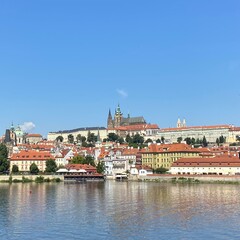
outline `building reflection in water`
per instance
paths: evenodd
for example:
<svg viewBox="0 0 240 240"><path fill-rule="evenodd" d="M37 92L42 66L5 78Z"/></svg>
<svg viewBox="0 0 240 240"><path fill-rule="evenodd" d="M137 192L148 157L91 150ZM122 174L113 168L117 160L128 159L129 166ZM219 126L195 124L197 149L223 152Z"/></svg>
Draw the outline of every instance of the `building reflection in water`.
<svg viewBox="0 0 240 240"><path fill-rule="evenodd" d="M240 189L238 185L204 184L181 184L107 181L98 183L82 183L78 184L50 183L38 184L32 183L20 184L22 183L4 184L0 184L0 220L3 227L0 231L0 236L8 237L11 239L17 239L23 236L31 235L34 232L36 238L55 239L57 236L59 239L72 238L80 232L93 238L97 236L103 239L109 236L119 238L133 238L137 236L145 236L150 238L156 234L163 234L177 237L180 232L188 233L192 230L199 234L200 229L205 229L209 230L211 226L224 227L228 223L232 226L233 220L237 230L240 226L238 210L240 206Z"/></svg>

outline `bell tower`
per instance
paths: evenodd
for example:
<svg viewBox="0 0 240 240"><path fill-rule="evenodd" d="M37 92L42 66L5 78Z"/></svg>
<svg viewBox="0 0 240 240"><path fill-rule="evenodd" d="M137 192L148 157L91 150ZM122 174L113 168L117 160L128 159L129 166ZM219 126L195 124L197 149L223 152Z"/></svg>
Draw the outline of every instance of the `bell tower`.
<svg viewBox="0 0 240 240"><path fill-rule="evenodd" d="M118 106L116 110L115 109L114 123L114 127L118 127L121 126L122 119L122 115L123 115L120 109L119 103Z"/></svg>

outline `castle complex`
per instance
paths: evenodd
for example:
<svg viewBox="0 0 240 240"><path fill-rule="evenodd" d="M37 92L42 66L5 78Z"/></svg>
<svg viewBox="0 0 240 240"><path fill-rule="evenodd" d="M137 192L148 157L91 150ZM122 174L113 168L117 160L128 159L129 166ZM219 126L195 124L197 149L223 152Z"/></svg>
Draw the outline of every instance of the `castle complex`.
<svg viewBox="0 0 240 240"><path fill-rule="evenodd" d="M136 125L141 124L146 124L146 123L145 119L141 116L142 117L130 117L129 113L128 116L125 118L122 113L120 109L120 108L119 104L117 108L115 111L114 119L111 114L111 113L110 109L109 112L107 122L107 128L109 129L116 128L122 126Z"/></svg>

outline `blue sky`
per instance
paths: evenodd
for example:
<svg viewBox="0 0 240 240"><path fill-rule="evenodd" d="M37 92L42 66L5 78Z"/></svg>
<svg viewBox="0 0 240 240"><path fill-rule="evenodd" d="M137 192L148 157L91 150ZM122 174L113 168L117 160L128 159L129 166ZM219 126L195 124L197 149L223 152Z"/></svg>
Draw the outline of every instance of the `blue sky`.
<svg viewBox="0 0 240 240"><path fill-rule="evenodd" d="M232 124L240 126L240 113L238 107L240 100L240 33L239 29L240 19L240 0L206 0L196 1L126 0L2 0L0 4L0 58L1 103L0 135L13 123L16 125L31 121L36 127L30 131L45 135L50 131L95 126L105 126L109 107L113 112L119 102L124 116L129 112L131 116L144 116L147 122L156 123L162 128L175 126L178 117L186 119L188 126L199 125Z"/></svg>

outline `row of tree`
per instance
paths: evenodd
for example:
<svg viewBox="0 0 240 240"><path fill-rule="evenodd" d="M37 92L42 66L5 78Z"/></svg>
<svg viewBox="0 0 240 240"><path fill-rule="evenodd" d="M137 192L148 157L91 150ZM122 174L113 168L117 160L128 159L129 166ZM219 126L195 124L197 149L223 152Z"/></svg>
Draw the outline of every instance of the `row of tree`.
<svg viewBox="0 0 240 240"><path fill-rule="evenodd" d="M205 136L204 135L202 139L196 138L198 139L188 137L183 140L189 145L201 145L205 147L209 145L208 144L207 140ZM220 137L216 139L216 142L218 146L226 142L226 137L224 137L221 135ZM178 137L177 140L178 143L181 143L183 139L182 137Z"/></svg>
<svg viewBox="0 0 240 240"><path fill-rule="evenodd" d="M203 147L207 147L208 143L206 138L204 135L202 139L196 138L198 139L188 137L183 140L186 142L186 144L191 145L202 145ZM183 139L182 137L178 137L177 140L178 143L181 143Z"/></svg>
<svg viewBox="0 0 240 240"><path fill-rule="evenodd" d="M79 143L84 147L93 147L96 142L97 142L97 137L93 132L92 134L89 130L88 135L87 139L85 136L81 136L81 134L79 134L76 136L76 140L75 140L73 135L71 134L68 135L68 143L72 144L75 143ZM64 139L61 135L56 138L56 141L61 142L63 142Z"/></svg>
<svg viewBox="0 0 240 240"><path fill-rule="evenodd" d="M132 136L128 134L125 139L121 137L115 133L109 133L107 138L103 139L103 142L108 142L108 141L122 144L123 143L128 143L129 146L136 147L143 147L147 144L151 142L154 142L150 138L145 141L144 142L144 137L139 134L138 133ZM85 136L81 136L81 134L78 134L76 138L77 143L82 143L80 144L84 147L94 147L94 146L97 141L97 136L89 131L88 133L88 137L86 138ZM178 144L184 140L188 145L193 145L197 146L201 145L204 147L208 146L208 142L205 136L204 135L202 139L196 138L198 139L188 137L184 139L182 137L178 137L177 140ZM226 138L222 136L216 139L217 146L218 145L219 145L226 142ZM68 142L71 143L75 143L73 134L69 134L68 137ZM162 136L160 140L160 138L156 140L156 143L165 143L165 139ZM60 142L64 141L62 136L59 136L55 139ZM239 139L240 141L240 136Z"/></svg>

